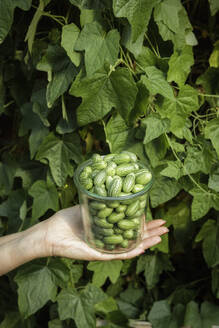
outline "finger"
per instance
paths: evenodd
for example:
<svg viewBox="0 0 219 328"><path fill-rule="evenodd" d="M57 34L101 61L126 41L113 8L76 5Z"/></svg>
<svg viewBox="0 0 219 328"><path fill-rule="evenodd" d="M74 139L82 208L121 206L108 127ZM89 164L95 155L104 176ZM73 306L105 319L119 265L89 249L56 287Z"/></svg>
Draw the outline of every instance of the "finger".
<svg viewBox="0 0 219 328"><path fill-rule="evenodd" d="M128 252L119 254L107 254L101 253L99 259L102 260L123 260L132 258L138 256L144 252L147 249L161 242L161 238L158 236L154 236L150 238L148 238L143 240L138 247Z"/></svg>
<svg viewBox="0 0 219 328"><path fill-rule="evenodd" d="M152 220L148 222L145 223L147 231L148 230L153 229L160 226L165 224L166 222L165 220L159 219L155 219L157 220Z"/></svg>
<svg viewBox="0 0 219 328"><path fill-rule="evenodd" d="M152 229L148 230L145 230L143 234L143 239L149 238L153 236L160 236L170 231L169 230L167 227L159 227L157 228Z"/></svg>

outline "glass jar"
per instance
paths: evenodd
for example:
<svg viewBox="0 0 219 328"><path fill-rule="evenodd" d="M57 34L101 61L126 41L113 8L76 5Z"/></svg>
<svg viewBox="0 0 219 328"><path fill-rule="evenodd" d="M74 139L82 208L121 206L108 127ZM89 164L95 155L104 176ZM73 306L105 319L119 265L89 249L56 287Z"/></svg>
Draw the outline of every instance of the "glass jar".
<svg viewBox="0 0 219 328"><path fill-rule="evenodd" d="M84 234L85 240L89 246L101 252L108 253L121 253L129 251L137 247L142 240L145 217L148 198L148 193L153 183L153 174L151 179L142 190L134 194L117 197L100 196L85 189L83 187L80 183L79 177L83 169L87 166L91 165L91 159L82 163L77 169L74 175L74 181L78 191L84 230ZM138 161L137 163L141 169L147 168L142 162ZM129 214L133 212L133 216ZM129 211L127 212L128 207L129 207Z"/></svg>

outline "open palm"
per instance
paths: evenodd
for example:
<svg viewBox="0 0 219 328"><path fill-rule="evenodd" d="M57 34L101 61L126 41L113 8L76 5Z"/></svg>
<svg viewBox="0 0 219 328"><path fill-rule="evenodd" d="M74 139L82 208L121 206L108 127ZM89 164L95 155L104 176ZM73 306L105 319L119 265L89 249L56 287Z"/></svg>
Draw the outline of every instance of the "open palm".
<svg viewBox="0 0 219 328"><path fill-rule="evenodd" d="M167 227L163 227L164 221L159 219L145 223L143 238L142 242L134 249L128 252L119 254L108 254L99 252L87 245L83 238L84 234L79 205L62 210L58 212L54 215L46 222L47 226L47 231L45 239L46 246L49 251L50 256L60 256L74 259L87 260L89 261L94 260L128 259L139 255L149 248L155 245L161 241L160 236L168 231Z"/></svg>

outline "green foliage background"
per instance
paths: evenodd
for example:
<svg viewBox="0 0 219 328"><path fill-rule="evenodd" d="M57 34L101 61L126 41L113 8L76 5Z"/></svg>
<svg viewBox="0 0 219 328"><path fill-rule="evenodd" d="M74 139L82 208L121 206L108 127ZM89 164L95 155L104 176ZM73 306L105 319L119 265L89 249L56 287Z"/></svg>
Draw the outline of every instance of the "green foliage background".
<svg viewBox="0 0 219 328"><path fill-rule="evenodd" d="M218 0L195 0L191 1L169 0L39 0L0 0L0 199L0 235L21 231L52 215L55 211L78 203L77 193L72 179L76 166L95 152L104 154L125 149L136 153L142 161L151 166L155 175L155 182L151 191L147 219L166 218L170 232L159 245L137 258L125 261L107 262L85 262L59 258L43 259L32 262L0 278L0 328L65 327L90 328L98 326L111 328L126 327L129 318L151 321L153 328L175 328L185 326L195 328L209 328L213 325L219 325L219 98L219 26L217 22L219 6Z"/></svg>

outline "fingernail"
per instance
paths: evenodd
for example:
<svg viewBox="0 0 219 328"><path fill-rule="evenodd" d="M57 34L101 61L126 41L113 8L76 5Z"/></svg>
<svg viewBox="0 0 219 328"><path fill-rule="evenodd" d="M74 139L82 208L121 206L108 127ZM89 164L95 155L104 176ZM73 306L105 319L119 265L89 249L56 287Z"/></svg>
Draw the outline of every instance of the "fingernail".
<svg viewBox="0 0 219 328"><path fill-rule="evenodd" d="M168 221L161 219L160 219L163 225L164 224Z"/></svg>
<svg viewBox="0 0 219 328"><path fill-rule="evenodd" d="M157 243L160 243L162 241L161 237L157 236L155 239L156 244Z"/></svg>
<svg viewBox="0 0 219 328"><path fill-rule="evenodd" d="M169 231L169 229L167 227L163 227L163 229L164 233L170 232Z"/></svg>

